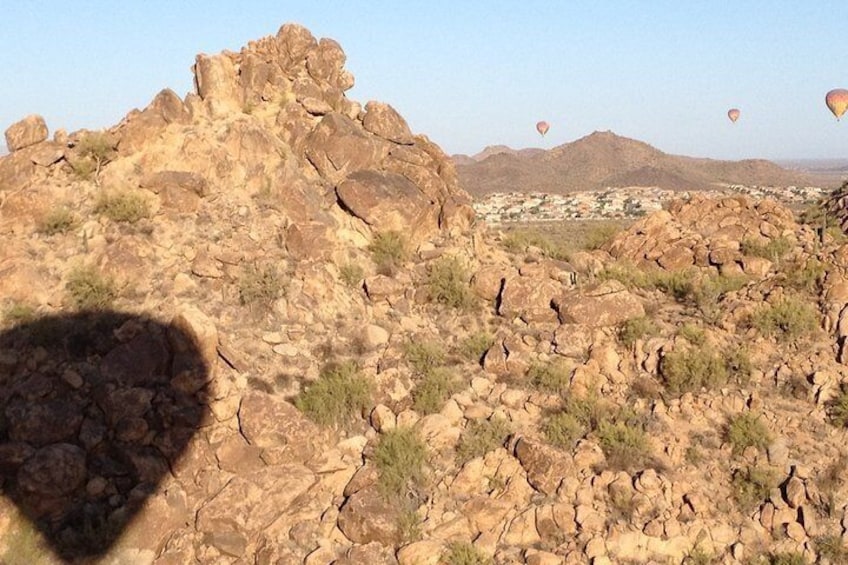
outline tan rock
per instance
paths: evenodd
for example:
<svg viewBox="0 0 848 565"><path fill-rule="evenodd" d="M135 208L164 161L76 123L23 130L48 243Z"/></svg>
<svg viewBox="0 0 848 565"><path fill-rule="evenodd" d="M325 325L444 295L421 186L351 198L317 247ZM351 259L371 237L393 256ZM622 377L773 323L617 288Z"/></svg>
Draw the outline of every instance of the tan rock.
<svg viewBox="0 0 848 565"><path fill-rule="evenodd" d="M399 539L400 533L398 529L399 517L399 510L397 505L389 503L379 491L376 486L369 486L358 491L350 496L342 507L338 517L338 527L349 540L355 543L365 544L377 541L384 545L394 545Z"/></svg>
<svg viewBox="0 0 848 565"><path fill-rule="evenodd" d="M10 126L5 132L6 143L9 151L11 153L38 143L45 141L48 136L48 130L43 117L33 114L26 117Z"/></svg>
<svg viewBox="0 0 848 565"><path fill-rule="evenodd" d="M387 104L375 101L369 101L365 106L365 114L363 118L363 125L366 130L380 137L392 142L405 145L411 145L413 142L413 137L406 122L394 108Z"/></svg>
<svg viewBox="0 0 848 565"><path fill-rule="evenodd" d="M442 559L443 545L439 542L431 540L423 540L414 542L399 549L397 553L397 557L399 565L439 565Z"/></svg>
<svg viewBox="0 0 848 565"><path fill-rule="evenodd" d="M619 325L628 319L644 315L644 309L641 302L618 281L607 281L587 291L579 293L573 292L554 299L554 305L558 312L561 323L574 323L592 327Z"/></svg>

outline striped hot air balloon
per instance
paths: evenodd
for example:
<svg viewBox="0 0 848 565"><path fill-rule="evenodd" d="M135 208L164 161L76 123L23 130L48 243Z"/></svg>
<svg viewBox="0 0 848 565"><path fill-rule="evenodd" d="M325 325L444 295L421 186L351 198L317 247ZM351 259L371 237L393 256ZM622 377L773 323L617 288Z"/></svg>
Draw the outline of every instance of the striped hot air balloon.
<svg viewBox="0 0 848 565"><path fill-rule="evenodd" d="M540 121L536 124L536 128L539 133L543 136L547 133L550 127L549 124L545 121Z"/></svg>

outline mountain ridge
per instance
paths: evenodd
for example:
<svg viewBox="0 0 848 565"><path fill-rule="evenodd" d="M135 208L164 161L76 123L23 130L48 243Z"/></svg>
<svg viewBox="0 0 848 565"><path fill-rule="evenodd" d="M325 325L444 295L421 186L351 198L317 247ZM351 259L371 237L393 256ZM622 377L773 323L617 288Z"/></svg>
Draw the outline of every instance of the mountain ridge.
<svg viewBox="0 0 848 565"><path fill-rule="evenodd" d="M642 141L618 135L610 131L597 131L583 137L547 150L522 149L517 150L504 146L490 146L474 156L453 156L461 184L468 192L477 197L496 192L532 192L565 193L589 190L600 190L608 187L649 186L678 191L693 190L707 190L721 185L736 184L760 186L807 185L813 180L803 172L787 170L766 159L752 159L729 161L668 154Z"/></svg>

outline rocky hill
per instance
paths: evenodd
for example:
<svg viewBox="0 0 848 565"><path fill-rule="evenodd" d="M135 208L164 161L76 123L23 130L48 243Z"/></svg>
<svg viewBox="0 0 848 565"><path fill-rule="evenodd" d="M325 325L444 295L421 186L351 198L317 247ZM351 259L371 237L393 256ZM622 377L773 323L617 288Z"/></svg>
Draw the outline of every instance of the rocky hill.
<svg viewBox="0 0 848 565"><path fill-rule="evenodd" d="M752 186L784 186L809 184L810 180L803 173L785 170L770 162L762 160L748 160L736 162L698 159L667 154L645 143L619 136L611 132L596 132L575 141L559 146L548 151L508 150L504 149L481 154L480 158L455 160L462 186L476 197L496 192L535 192L558 193L603 189L609 187L655 187L667 190L706 190L720 185L737 184Z"/></svg>
<svg viewBox="0 0 848 565"><path fill-rule="evenodd" d="M779 203L739 198L680 200L593 248L561 250L559 243L495 232L474 224L451 163L426 137L412 134L392 107L371 101L362 108L343 94L353 84L338 44L291 24L235 53L197 56L197 91L181 99L169 90L104 132L48 133L42 119L30 116L5 132L11 153L0 160L0 489L0 561L7 563L95 562L170 565L190 563L420 564L463 563L844 563L848 554L848 482L845 471L848 412L848 245L840 231L818 235Z"/></svg>

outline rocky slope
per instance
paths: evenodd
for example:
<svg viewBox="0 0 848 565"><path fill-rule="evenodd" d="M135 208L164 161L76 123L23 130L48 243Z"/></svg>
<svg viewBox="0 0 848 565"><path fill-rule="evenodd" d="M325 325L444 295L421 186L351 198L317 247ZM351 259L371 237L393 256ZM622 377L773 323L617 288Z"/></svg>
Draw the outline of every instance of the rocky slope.
<svg viewBox="0 0 848 565"><path fill-rule="evenodd" d="M496 147L471 161L467 159L455 160L463 187L476 197L495 192L536 192L559 193L631 186L654 187L669 190L707 190L721 184L739 184L751 186L774 186L807 185L811 181L801 172L785 170L770 162L762 160L724 161L669 155L645 143L619 136L611 132L595 132L578 140L558 146L548 151L510 150Z"/></svg>
<svg viewBox="0 0 848 565"><path fill-rule="evenodd" d="M682 201L631 226L600 249L562 256L474 225L450 163L435 145L411 132L391 107L371 101L362 109L343 95L352 83L339 45L288 24L236 54L197 57L197 91L182 100L168 91L106 132L57 133L51 142L40 119L29 119L6 132L12 154L0 160L0 293L4 307L0 340L0 504L0 560L12 563L95 561L107 563L404 563L754 563L781 558L844 562L848 507L845 467L848 307L848 247L839 234L827 233L824 244L780 204L737 198Z"/></svg>

